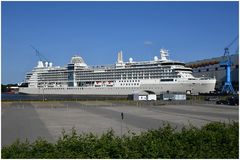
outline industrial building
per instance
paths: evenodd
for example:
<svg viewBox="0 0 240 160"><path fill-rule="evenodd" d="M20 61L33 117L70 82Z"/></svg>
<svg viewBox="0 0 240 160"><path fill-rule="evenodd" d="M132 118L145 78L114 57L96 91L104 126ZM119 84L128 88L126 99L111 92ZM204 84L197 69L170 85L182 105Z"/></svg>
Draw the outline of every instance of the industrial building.
<svg viewBox="0 0 240 160"><path fill-rule="evenodd" d="M201 76L209 77L213 77L215 76L217 81L216 84L216 91L221 91L222 88L226 79L226 71L225 67L221 67L220 64L224 59L223 55L222 57L218 57L209 59L200 60L187 63L186 64L187 67L191 67L193 70L193 75L197 77L203 77ZM239 54L234 54L230 56L231 58L232 63L231 70L231 79L233 87L235 91L239 91Z"/></svg>

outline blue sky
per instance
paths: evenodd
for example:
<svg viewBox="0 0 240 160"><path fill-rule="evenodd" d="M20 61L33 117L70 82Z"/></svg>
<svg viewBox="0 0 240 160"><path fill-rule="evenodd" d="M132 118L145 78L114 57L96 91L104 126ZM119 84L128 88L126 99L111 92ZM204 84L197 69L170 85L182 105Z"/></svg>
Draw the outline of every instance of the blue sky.
<svg viewBox="0 0 240 160"><path fill-rule="evenodd" d="M34 46L46 57L52 61L54 65L62 66L68 64L72 55L78 54L83 57L86 63L90 65L111 64L115 63L117 58L117 52L123 49L123 57L126 62L131 56L135 61L148 60L153 59L154 56L159 56L159 52L160 48L166 48L170 50L170 59L186 62L202 59L210 58L223 55L224 49L238 34L239 23L238 6L238 2L2 2L2 49L1 54L2 84L21 82L24 78L26 72L32 70L37 63L38 59L30 45ZM235 44L230 51L235 52L237 45Z"/></svg>

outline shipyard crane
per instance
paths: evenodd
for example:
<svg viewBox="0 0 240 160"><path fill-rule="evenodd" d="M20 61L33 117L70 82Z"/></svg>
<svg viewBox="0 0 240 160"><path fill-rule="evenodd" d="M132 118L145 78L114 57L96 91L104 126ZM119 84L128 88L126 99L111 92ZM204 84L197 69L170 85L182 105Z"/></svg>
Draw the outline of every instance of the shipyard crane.
<svg viewBox="0 0 240 160"><path fill-rule="evenodd" d="M49 60L44 57L34 46L30 45L33 50L35 50L36 54L37 57L38 55L39 60L45 62L49 62Z"/></svg>
<svg viewBox="0 0 240 160"><path fill-rule="evenodd" d="M236 94L236 93L233 88L231 81L231 67L232 63L230 55L229 48L238 40L239 36L237 36L228 46L224 48L224 54L223 59L220 64L221 67L225 67L226 69L226 79L223 87L221 92L223 93L232 94L230 93L235 94Z"/></svg>

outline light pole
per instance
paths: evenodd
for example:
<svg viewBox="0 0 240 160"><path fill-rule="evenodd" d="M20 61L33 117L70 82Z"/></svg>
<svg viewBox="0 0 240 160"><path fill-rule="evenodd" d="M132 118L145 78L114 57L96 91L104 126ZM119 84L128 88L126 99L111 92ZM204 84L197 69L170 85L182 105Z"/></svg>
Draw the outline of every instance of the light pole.
<svg viewBox="0 0 240 160"><path fill-rule="evenodd" d="M42 88L43 94L43 101L45 101L44 89L45 85L43 85L43 90Z"/></svg>
<svg viewBox="0 0 240 160"><path fill-rule="evenodd" d="M122 123L124 118L123 111L121 114L121 138L122 136Z"/></svg>
<svg viewBox="0 0 240 160"><path fill-rule="evenodd" d="M45 98L44 97L44 86L43 89L43 102Z"/></svg>

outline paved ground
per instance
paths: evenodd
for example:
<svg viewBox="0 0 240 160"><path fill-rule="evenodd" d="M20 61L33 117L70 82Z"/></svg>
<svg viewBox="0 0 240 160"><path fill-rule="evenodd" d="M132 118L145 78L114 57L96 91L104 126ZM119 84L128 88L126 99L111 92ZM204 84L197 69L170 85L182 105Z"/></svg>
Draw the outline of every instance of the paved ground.
<svg viewBox="0 0 240 160"><path fill-rule="evenodd" d="M190 124L199 127L211 121L223 121L228 122L233 120L238 122L239 118L239 111L237 106L229 106L209 104L183 105L139 106L131 106L124 104L112 104L111 102L95 101L91 101L85 102L2 102L2 145L10 144L18 138L24 141L27 137L31 142L39 137L43 137L53 142L60 136L63 129L68 132L74 127L78 133L85 132L92 132L96 134L100 134L111 128L119 135L124 134L128 134L129 131L139 133L148 129L159 128L166 122L167 122L178 129L184 126L188 126ZM124 121L121 120L121 113L124 112Z"/></svg>

